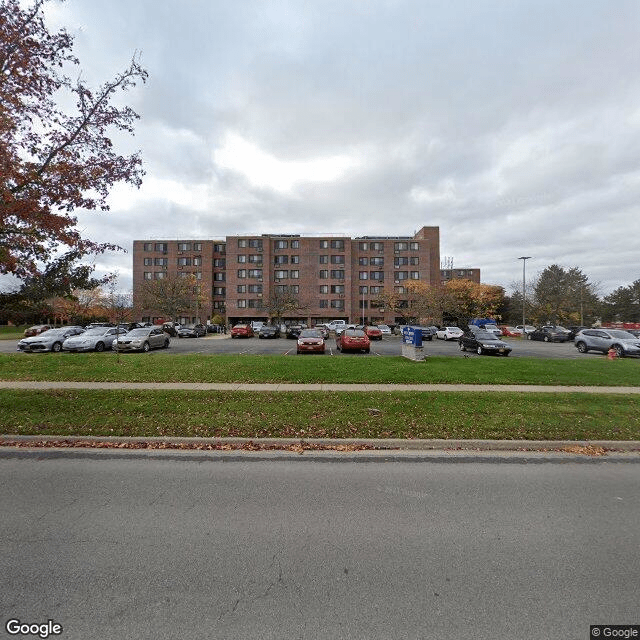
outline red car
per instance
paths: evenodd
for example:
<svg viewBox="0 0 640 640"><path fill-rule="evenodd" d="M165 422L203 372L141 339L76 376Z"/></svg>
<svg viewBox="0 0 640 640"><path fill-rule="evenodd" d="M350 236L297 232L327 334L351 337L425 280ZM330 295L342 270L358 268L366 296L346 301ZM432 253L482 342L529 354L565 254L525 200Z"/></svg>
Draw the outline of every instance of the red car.
<svg viewBox="0 0 640 640"><path fill-rule="evenodd" d="M24 337L30 337L38 335L50 329L52 327L49 325L36 325L24 330Z"/></svg>
<svg viewBox="0 0 640 640"><path fill-rule="evenodd" d="M336 339L336 349L340 351L362 351L366 353L370 353L370 341L364 330L356 329L345 329Z"/></svg>
<svg viewBox="0 0 640 640"><path fill-rule="evenodd" d="M297 354L306 353L325 353L325 344L324 339L319 331L315 329L303 329L300 334L297 341Z"/></svg>
<svg viewBox="0 0 640 640"><path fill-rule="evenodd" d="M513 327L512 326L500 325L499 327L502 331L502 335L512 337L522 337L522 333Z"/></svg>
<svg viewBox="0 0 640 640"><path fill-rule="evenodd" d="M250 324L238 324L231 328L231 338L239 338L241 337L250 338L254 336L254 332Z"/></svg>
<svg viewBox="0 0 640 640"><path fill-rule="evenodd" d="M382 331L376 326L364 326L364 330L367 336L371 340L382 340Z"/></svg>

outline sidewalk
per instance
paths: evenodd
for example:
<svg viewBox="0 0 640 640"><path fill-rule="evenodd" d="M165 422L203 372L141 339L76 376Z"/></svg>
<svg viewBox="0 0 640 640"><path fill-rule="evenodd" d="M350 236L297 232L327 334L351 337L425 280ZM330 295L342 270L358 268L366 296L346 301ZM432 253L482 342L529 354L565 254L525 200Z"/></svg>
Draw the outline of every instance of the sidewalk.
<svg viewBox="0 0 640 640"><path fill-rule="evenodd" d="M0 381L0 389L15 389L38 390L66 389L109 390L119 389L130 390L139 390L228 391L275 392L392 392L488 392L531 393L567 393L633 395L640 395L640 387L580 386L504 385L442 384L323 384L265 383L258 384L250 383L169 383L153 382L145 383L111 382L43 381Z"/></svg>

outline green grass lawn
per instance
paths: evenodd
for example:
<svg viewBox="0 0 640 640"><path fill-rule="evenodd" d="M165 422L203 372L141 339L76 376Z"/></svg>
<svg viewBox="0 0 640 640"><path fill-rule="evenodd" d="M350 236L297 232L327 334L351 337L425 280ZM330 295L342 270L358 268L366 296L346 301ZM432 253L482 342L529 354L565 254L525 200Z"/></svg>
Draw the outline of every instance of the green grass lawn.
<svg viewBox="0 0 640 640"><path fill-rule="evenodd" d="M457 393L384 392L360 393L287 392L254 394L250 392L112 391L0 391L0 433L24 435L71 435L224 437L228 436L259 437L405 438L562 440L640 440L640 398L635 396L567 394Z"/></svg>
<svg viewBox="0 0 640 640"><path fill-rule="evenodd" d="M11 340L20 339L24 337L24 333L25 329L32 325L24 325L22 326L0 326L0 340Z"/></svg>
<svg viewBox="0 0 640 640"><path fill-rule="evenodd" d="M589 357L567 360L557 359L431 356L423 362L414 362L402 357L317 357L237 355L168 354L164 351L147 354L121 354L119 358L114 353L62 354L0 354L0 380L56 380L79 381L300 383L444 383L627 386L640 386L640 362L635 359L609 360L605 357Z"/></svg>

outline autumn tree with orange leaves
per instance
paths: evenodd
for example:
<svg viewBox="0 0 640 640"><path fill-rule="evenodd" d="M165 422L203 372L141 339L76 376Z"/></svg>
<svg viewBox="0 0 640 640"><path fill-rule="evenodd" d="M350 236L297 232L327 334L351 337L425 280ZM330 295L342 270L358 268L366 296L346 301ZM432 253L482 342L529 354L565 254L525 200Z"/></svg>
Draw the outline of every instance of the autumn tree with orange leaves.
<svg viewBox="0 0 640 640"><path fill-rule="evenodd" d="M118 93L125 92L148 77L135 55L126 69L95 90L89 88L76 72L77 79L73 80L68 76L79 63L73 52L73 37L63 29L55 33L49 31L43 17L43 7L48 0L37 0L27 9L17 0L0 0L0 274L11 273L22 279L37 277L49 261L67 253L75 259L117 248L112 244L95 242L83 237L77 227L76 210L108 210L107 197L113 184L123 182L139 187L143 174L139 153L124 157L116 153L109 137L111 131L133 133L133 125L138 116L131 107L116 107L110 102ZM79 281L65 283L62 277L61 289L82 286ZM59 105L75 102L75 108L65 109Z"/></svg>

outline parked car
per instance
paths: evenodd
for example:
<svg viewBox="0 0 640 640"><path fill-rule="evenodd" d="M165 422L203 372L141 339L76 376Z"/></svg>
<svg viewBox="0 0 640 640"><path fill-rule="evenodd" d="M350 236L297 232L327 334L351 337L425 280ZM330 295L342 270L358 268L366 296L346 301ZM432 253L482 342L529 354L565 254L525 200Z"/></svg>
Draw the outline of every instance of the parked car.
<svg viewBox="0 0 640 640"><path fill-rule="evenodd" d="M389 335L393 334L391 329L388 325L384 324L379 324L378 327L383 335Z"/></svg>
<svg viewBox="0 0 640 640"><path fill-rule="evenodd" d="M437 329L429 326L422 327L420 326L413 326L414 331L420 331L422 335L422 341L432 341L433 337L436 333Z"/></svg>
<svg viewBox="0 0 640 640"><path fill-rule="evenodd" d="M598 351L606 353L612 348L618 357L623 357L627 355L640 355L640 339L627 331L618 329L584 329L578 333L574 339L574 344L580 353L586 353L590 350Z"/></svg>
<svg viewBox="0 0 640 640"><path fill-rule="evenodd" d="M468 328L459 339L459 347L462 352L466 351L467 349L474 350L480 355L487 354L492 354L508 356L512 349L507 343L501 340L492 332L481 329L472 330Z"/></svg>
<svg viewBox="0 0 640 640"><path fill-rule="evenodd" d="M346 320L342 319L343 320L333 320L326 324L330 331L336 331L338 327L344 328L344 325L347 325Z"/></svg>
<svg viewBox="0 0 640 640"><path fill-rule="evenodd" d="M516 330L520 331L521 334L524 333L528 334L533 332L536 328L534 326L530 325L516 325Z"/></svg>
<svg viewBox="0 0 640 640"><path fill-rule="evenodd" d="M258 338L264 339L271 338L280 338L281 334L279 327L274 325L263 325L260 329L258 334Z"/></svg>
<svg viewBox="0 0 640 640"><path fill-rule="evenodd" d="M484 324L481 328L492 333L496 336L499 337L503 335L503 331L502 330L498 325L490 323Z"/></svg>
<svg viewBox="0 0 640 640"><path fill-rule="evenodd" d="M124 335L117 338L115 344L115 348L118 352L123 351L139 351L146 352L156 348L168 348L170 344L170 336L160 327L146 327L133 329Z"/></svg>
<svg viewBox="0 0 640 640"><path fill-rule="evenodd" d="M342 335L341 334L347 329L353 329L357 328L358 325L354 324L342 324L344 325L339 325L334 329L336 336Z"/></svg>
<svg viewBox="0 0 640 640"><path fill-rule="evenodd" d="M436 332L436 336L438 339L449 340L458 340L463 335L463 331L458 327L446 326Z"/></svg>
<svg viewBox="0 0 640 640"><path fill-rule="evenodd" d="M323 337L319 331L315 329L303 329L300 334L297 340L297 354L306 353L325 353L325 342Z"/></svg>
<svg viewBox="0 0 640 640"><path fill-rule="evenodd" d="M581 331L585 329L586 329L590 328L586 326L571 326L567 328L569 332L568 337L569 340L573 340L577 334Z"/></svg>
<svg viewBox="0 0 640 640"><path fill-rule="evenodd" d="M562 331L551 327L542 327L534 330L533 332L527 333L527 340L535 340L547 342L565 342L568 340L566 331Z"/></svg>
<svg viewBox="0 0 640 640"><path fill-rule="evenodd" d="M633 335L637 337L640 337L640 329L628 329L627 331Z"/></svg>
<svg viewBox="0 0 640 640"><path fill-rule="evenodd" d="M568 340L570 332L569 329L566 328L560 325L543 325L542 329L551 329L565 334Z"/></svg>
<svg viewBox="0 0 640 640"><path fill-rule="evenodd" d="M329 337L330 331L326 325L324 324L318 324L313 327L313 328L320 332L320 333L325 340Z"/></svg>
<svg viewBox="0 0 640 640"><path fill-rule="evenodd" d="M25 329L24 333L24 337L30 337L38 335L50 329L52 326L44 324L46 325L36 325Z"/></svg>
<svg viewBox="0 0 640 640"><path fill-rule="evenodd" d="M513 337L521 337L522 333L516 327L505 325L499 325L499 327L502 331L502 336Z"/></svg>
<svg viewBox="0 0 640 640"><path fill-rule="evenodd" d="M263 321L251 321L251 326L254 332L254 333L259 332L260 328L265 324Z"/></svg>
<svg viewBox="0 0 640 640"><path fill-rule="evenodd" d="M237 324L231 328L231 338L250 338L254 336L253 330L250 324Z"/></svg>
<svg viewBox="0 0 640 640"><path fill-rule="evenodd" d="M179 338L193 338L205 336L207 332L206 327L202 324L193 324L189 325L180 326L177 332Z"/></svg>
<svg viewBox="0 0 640 640"><path fill-rule="evenodd" d="M166 322L161 325L161 329L172 337L177 337L178 333L178 329L180 328L180 324L172 322Z"/></svg>
<svg viewBox="0 0 640 640"><path fill-rule="evenodd" d="M63 341L62 347L63 351L75 352L90 351L102 352L106 349L111 349L114 341L120 335L125 335L127 331L118 327L95 327L85 331L78 335L72 336Z"/></svg>
<svg viewBox="0 0 640 640"><path fill-rule="evenodd" d="M285 336L289 339L295 339L297 340L302 330L308 327L304 324L295 324L287 326Z"/></svg>
<svg viewBox="0 0 640 640"><path fill-rule="evenodd" d="M364 327L365 333L370 340L382 340L382 333L378 326L368 325Z"/></svg>
<svg viewBox="0 0 640 640"><path fill-rule="evenodd" d="M50 329L38 335L21 339L18 343L17 350L25 352L45 352L49 351L56 352L61 352L63 343L66 339L72 336L80 334L84 332L84 328L80 326L68 326L64 327Z"/></svg>
<svg viewBox="0 0 640 640"><path fill-rule="evenodd" d="M350 328L343 331L341 333L336 339L336 349L339 351L362 351L366 353L370 353L370 341L366 334L363 330Z"/></svg>

